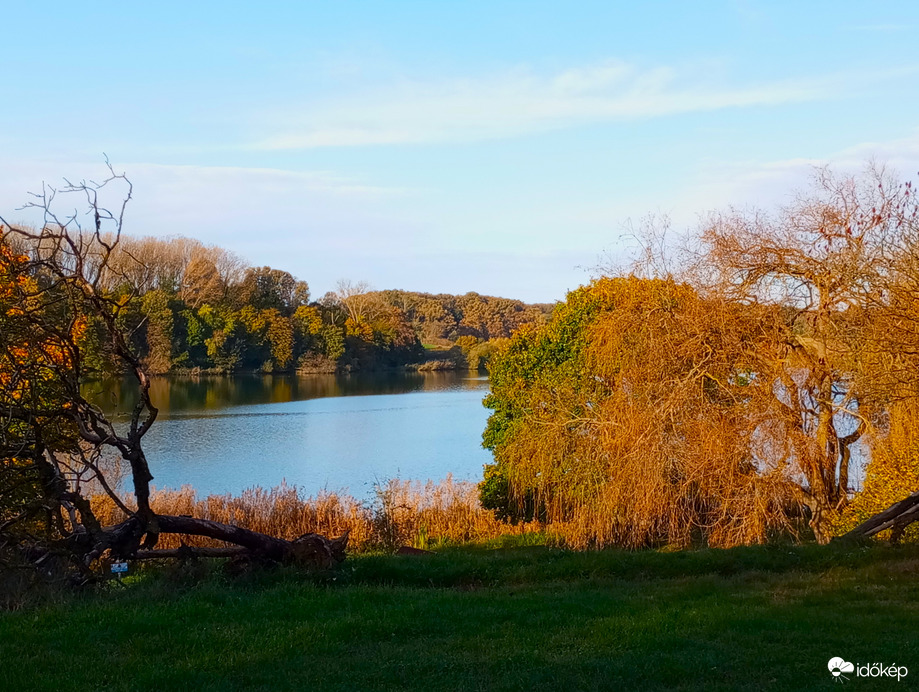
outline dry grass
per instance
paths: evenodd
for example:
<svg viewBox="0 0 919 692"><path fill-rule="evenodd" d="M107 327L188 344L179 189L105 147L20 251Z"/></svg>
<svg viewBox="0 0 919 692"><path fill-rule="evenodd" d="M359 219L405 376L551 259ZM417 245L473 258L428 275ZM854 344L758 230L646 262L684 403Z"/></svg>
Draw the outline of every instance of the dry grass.
<svg viewBox="0 0 919 692"><path fill-rule="evenodd" d="M404 545L420 548L449 544L458 544L544 531L544 527L537 523L510 525L496 520L491 512L480 507L476 483L456 481L449 476L445 480L421 482L393 479L377 487L376 498L366 504L349 495L328 492L306 497L295 487L283 485L267 490L259 487L248 489L239 495L212 495L199 499L194 489L186 486L178 490L155 490L152 496L152 507L160 514L187 515L242 527L290 540L310 532L331 536L350 531L349 552L390 551ZM103 526L122 522L126 517L105 494L92 497L93 509ZM157 545L161 548L175 548L183 544L196 546L223 545L218 541L204 538L163 535Z"/></svg>

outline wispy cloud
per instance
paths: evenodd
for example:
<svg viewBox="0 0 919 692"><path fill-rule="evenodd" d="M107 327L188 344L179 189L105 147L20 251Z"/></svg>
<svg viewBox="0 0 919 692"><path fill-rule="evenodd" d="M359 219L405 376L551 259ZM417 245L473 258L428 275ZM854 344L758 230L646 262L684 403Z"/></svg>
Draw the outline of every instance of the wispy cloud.
<svg viewBox="0 0 919 692"><path fill-rule="evenodd" d="M132 211L137 227L156 234L173 233L190 234L205 238L210 242L249 242L258 245L276 237L320 234L327 235L326 244L334 244L338 238L353 240L357 237L368 243L374 241L374 233L360 230L365 226L371 229L387 225L388 210L410 194L410 190L366 184L328 172L302 172L278 169L211 166L179 166L129 163L122 167L129 172L138 193ZM284 261L274 260L279 266Z"/></svg>
<svg viewBox="0 0 919 692"><path fill-rule="evenodd" d="M626 62L611 61L543 76L521 68L496 77L456 80L441 83L404 81L379 89L351 95L334 102L300 108L274 122L275 134L256 141L252 148L268 150L481 140L510 137L604 121L624 121L733 108L769 106L831 98L852 87L853 75L836 75L807 79L790 79L745 86L728 86L697 69L680 71L667 67L643 69Z"/></svg>
<svg viewBox="0 0 919 692"><path fill-rule="evenodd" d="M184 190L190 187L227 187L241 191L272 190L275 194L319 193L341 197L378 198L404 194L409 191L404 189L366 184L329 171L298 171L270 168L259 168L218 166L162 165L144 163L128 164L121 166L142 180L150 179L160 186L167 187L173 186Z"/></svg>
<svg viewBox="0 0 919 692"><path fill-rule="evenodd" d="M883 166L889 171L905 178L912 178L919 170L919 129L905 137L883 141L869 141L855 144L819 158L797 158L768 161L709 161L698 170L691 183L673 199L673 216L678 225L691 227L700 214L729 206L739 207L752 206L768 209L778 207L792 201L797 192L808 188L817 169L826 166L839 174L856 175L870 163Z"/></svg>

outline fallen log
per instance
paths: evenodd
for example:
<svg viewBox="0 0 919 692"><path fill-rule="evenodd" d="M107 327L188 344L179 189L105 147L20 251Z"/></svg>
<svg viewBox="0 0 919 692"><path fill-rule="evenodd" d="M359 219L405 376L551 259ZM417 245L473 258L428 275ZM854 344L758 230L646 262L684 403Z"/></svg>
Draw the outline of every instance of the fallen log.
<svg viewBox="0 0 919 692"><path fill-rule="evenodd" d="M292 542L243 528L188 516L157 515L158 534L177 534L207 537L240 546L271 560L282 562Z"/></svg>
<svg viewBox="0 0 919 692"><path fill-rule="evenodd" d="M232 544L237 547L217 548L195 548L185 547L173 550L139 550L137 541L126 542L125 537L137 537L137 519L133 518L104 530L113 558L150 559L162 557L239 557L247 555L258 559L287 564L294 564L323 569L327 569L344 560L349 535L348 531L333 540L315 533L308 533L290 541L243 528L188 516L157 515L155 519L156 533L206 537Z"/></svg>
<svg viewBox="0 0 919 692"><path fill-rule="evenodd" d="M919 490L909 496L895 503L883 511L871 517L844 535L843 539L865 538L873 536L887 529L894 529L899 533L908 525L919 520Z"/></svg>

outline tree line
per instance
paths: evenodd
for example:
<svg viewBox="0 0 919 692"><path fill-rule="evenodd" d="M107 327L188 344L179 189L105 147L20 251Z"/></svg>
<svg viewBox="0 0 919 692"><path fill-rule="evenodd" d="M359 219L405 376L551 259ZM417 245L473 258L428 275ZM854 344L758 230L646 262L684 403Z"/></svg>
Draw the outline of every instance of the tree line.
<svg viewBox="0 0 919 692"><path fill-rule="evenodd" d="M420 364L431 358L428 349L450 352L449 367L481 367L494 349L495 340L508 338L522 324L544 322L550 307L471 293L459 296L410 292L401 290L374 291L364 282L340 281L334 290L312 301L308 283L279 268L248 266L241 257L225 249L188 238L120 237L117 243L103 234L100 243L112 245L99 276L98 289L122 302L118 324L130 337L132 346L152 374L195 371L329 372ZM87 373L111 371L114 361L107 349L104 326L98 317L89 315L82 352ZM40 234L34 236L9 235L13 250L38 261L55 250ZM88 260L100 263L99 248Z"/></svg>

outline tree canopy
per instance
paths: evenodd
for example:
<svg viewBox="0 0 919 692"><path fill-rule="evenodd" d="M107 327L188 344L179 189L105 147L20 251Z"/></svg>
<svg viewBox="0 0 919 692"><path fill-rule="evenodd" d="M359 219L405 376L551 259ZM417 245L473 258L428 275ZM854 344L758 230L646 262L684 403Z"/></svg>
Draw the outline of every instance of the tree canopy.
<svg viewBox="0 0 919 692"><path fill-rule="evenodd" d="M891 485L903 490L902 479L878 473L882 462L915 468L915 446L898 441L896 458L890 450L914 407L896 404L919 396L914 367L916 323L917 209L911 186L874 171L856 179L819 174L814 188L776 215L734 211L710 216L679 257L680 272L613 275L571 292L546 326L520 330L491 363L492 391L485 404L494 410L483 438L496 457L482 486L483 503L510 517L540 515L560 525L573 544L685 544L698 540L720 546L764 541L775 532L799 533L802 517L818 540L829 541L854 496L853 475L867 461L871 487Z"/></svg>

